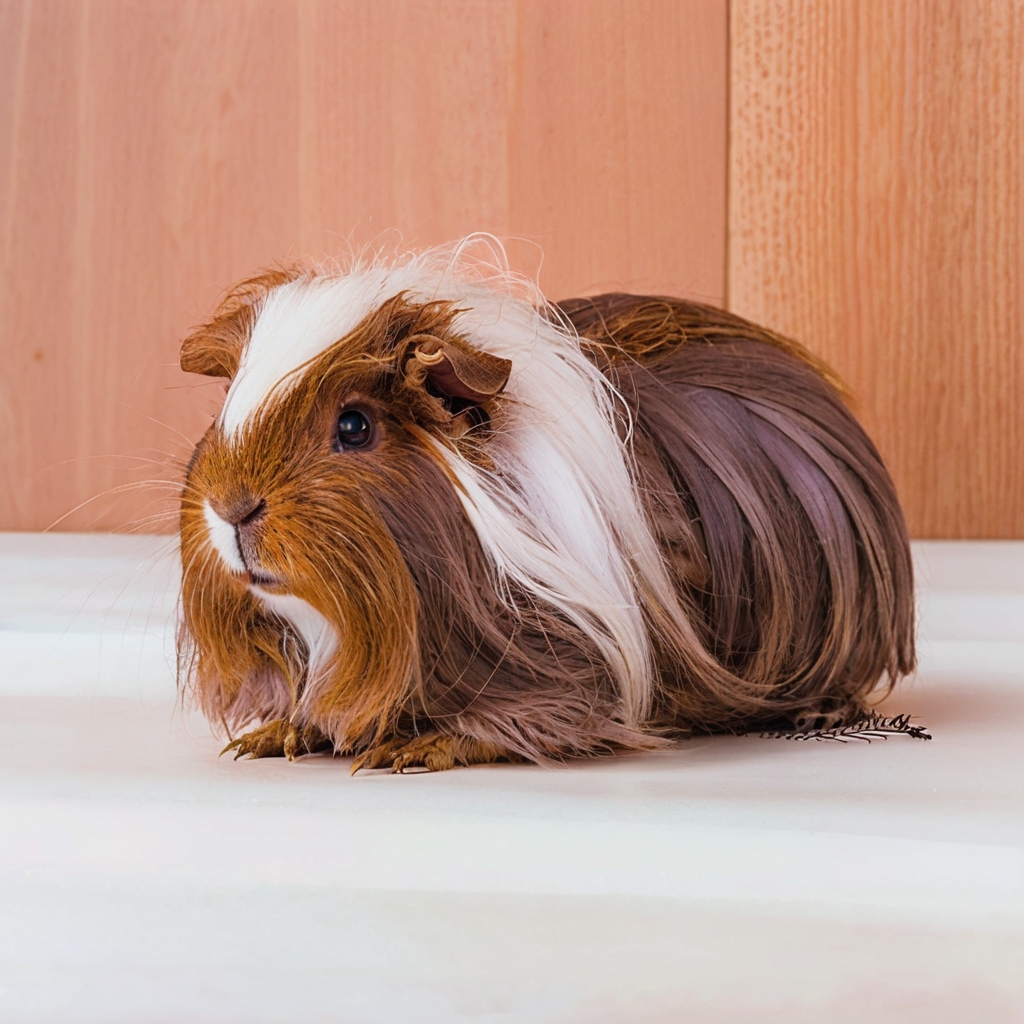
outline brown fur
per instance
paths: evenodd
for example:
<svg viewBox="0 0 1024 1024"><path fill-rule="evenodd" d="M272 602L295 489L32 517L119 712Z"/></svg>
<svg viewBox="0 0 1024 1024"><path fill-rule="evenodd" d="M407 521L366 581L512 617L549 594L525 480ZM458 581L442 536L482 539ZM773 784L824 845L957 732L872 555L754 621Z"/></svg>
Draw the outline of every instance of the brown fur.
<svg viewBox="0 0 1024 1024"><path fill-rule="evenodd" d="M797 342L720 308L666 297L639 296L625 293L609 293L593 297L564 300L553 308L567 320L582 339L589 343L595 360L606 368L628 360L639 363L652 363L686 343L748 340L770 344L806 362L834 389L845 397L849 397L844 383L831 367Z"/></svg>
<svg viewBox="0 0 1024 1024"><path fill-rule="evenodd" d="M202 710L231 733L260 721L264 725L228 745L239 754L298 756L330 744L338 751L364 753L357 765L438 768L500 759L535 760L662 744L665 732L849 722L863 713L868 695L884 675L891 682L913 667L913 592L907 539L895 493L877 453L840 399L833 374L799 346L722 311L669 299L615 295L563 303L560 308L626 399L638 428L631 442L643 501L689 625L681 632L647 594L659 670L656 710L642 730L624 722L612 677L590 640L555 610L518 593L498 596L486 559L435 445L449 445L486 467L489 430L501 430L508 362L479 352L452 329L454 310L446 303L413 303L400 294L298 372L300 384L230 443L213 426L193 455L182 501L183 619L179 645L182 676ZM270 614L209 547L202 509L204 499L227 518L262 508L243 540L247 560L280 581L264 588L300 596L331 623L341 644L313 703L303 702L306 650L287 623ZM233 375L265 291L301 273L284 271L243 283L183 346L182 367L216 375ZM330 442L339 408L353 404L372 412L381 434L371 450L339 455Z"/></svg>
<svg viewBox="0 0 1024 1024"><path fill-rule="evenodd" d="M424 457L414 475L432 497L427 503L414 491L381 503L383 516L404 556L419 596L418 631L422 672L405 712L405 731L434 727L450 733L469 735L517 757L535 760L627 747L652 746L655 742L621 723L615 692L606 666L585 634L551 609L530 603L522 593L514 595L518 614L499 598L490 583L485 557L457 499L438 467Z"/></svg>
<svg viewBox="0 0 1024 1024"><path fill-rule="evenodd" d="M359 748L387 731L413 684L419 667L415 626L417 599L401 554L377 509L375 496L401 493L416 475L408 457L419 450L415 435L425 421L443 429L452 419L439 400L424 391L424 373L402 374L406 341L418 334L444 334L452 312L440 303L413 307L398 296L303 370L310 387L298 388L249 428L237 444L227 442L214 426L196 451L183 499L181 529L185 571L183 648L190 664L185 666L202 709L234 730L257 719L291 713L303 688L302 656L284 625L262 611L244 581L231 577L204 548L203 498L220 511L258 499L266 502L257 544L261 569L283 581L278 589L304 599L331 622L342 639L345 656L335 659L329 683L313 708L313 721L343 749ZM331 446L332 427L340 404L364 404L387 426L375 452L341 460ZM272 708L262 692L273 691Z"/></svg>
<svg viewBox="0 0 1024 1024"><path fill-rule="evenodd" d="M884 676L890 684L914 668L913 580L906 528L893 486L879 455L832 385L835 375L796 343L714 308L676 300L615 294L561 303L560 309L582 336L598 346L598 357L632 408L638 429L635 451L651 521L662 528L661 541L690 621L700 624L702 644L728 673L680 675L678 651L662 651L664 702L669 720L701 729L744 728L786 721L800 727L850 722L864 713L866 698Z"/></svg>

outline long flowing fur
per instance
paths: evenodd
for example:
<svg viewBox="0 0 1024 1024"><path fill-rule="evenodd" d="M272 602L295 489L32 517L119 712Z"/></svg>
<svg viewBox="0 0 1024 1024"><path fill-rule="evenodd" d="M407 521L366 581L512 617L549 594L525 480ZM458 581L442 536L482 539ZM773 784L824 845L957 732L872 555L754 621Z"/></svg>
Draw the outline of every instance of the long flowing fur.
<svg viewBox="0 0 1024 1024"><path fill-rule="evenodd" d="M613 295L563 304L563 311L596 346L596 354L633 406L639 431L638 462L651 484L645 489L654 522L693 523L690 533L662 543L685 564L676 579L690 619L701 624L703 645L730 674L672 688L672 702L688 720L712 729L755 720L849 722L863 712L865 698L883 676L891 683L914 666L912 568L904 523L892 483L877 452L815 359L792 343L717 309L677 300Z"/></svg>
<svg viewBox="0 0 1024 1024"><path fill-rule="evenodd" d="M679 301L615 295L548 306L532 286L458 248L340 270L295 268L244 283L183 345L183 367L234 376L223 411L194 456L181 507L184 575L180 652L183 675L203 708L232 732L257 720L284 719L319 730L340 750L366 750L429 731L469 741L488 755L533 759L656 744L665 732L853 721L882 677L892 682L913 666L913 602L908 545L893 487L875 450L846 408L831 373L795 344L717 310ZM480 401L479 427L466 431L462 405L432 386L414 352L425 340L512 363L505 392ZM374 451L338 454L327 441L339 409L354 394L378 420L382 438ZM261 510L241 555L231 543L240 506ZM281 581L273 594L246 580L239 560Z"/></svg>

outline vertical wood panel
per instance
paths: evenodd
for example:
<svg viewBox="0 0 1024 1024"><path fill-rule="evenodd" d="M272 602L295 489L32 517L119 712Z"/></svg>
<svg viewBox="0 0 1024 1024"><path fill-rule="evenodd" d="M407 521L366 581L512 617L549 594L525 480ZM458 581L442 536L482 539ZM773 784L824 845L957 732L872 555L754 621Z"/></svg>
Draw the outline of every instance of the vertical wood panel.
<svg viewBox="0 0 1024 1024"><path fill-rule="evenodd" d="M0 341L4 364L0 382L0 528L42 528L91 496L168 471L141 460L167 451L183 457L217 402L216 384L186 390L176 367L178 341L231 281L287 255L335 254L376 240L430 245L477 229L526 239L509 249L520 268L536 269L539 242L547 251L541 280L553 296L610 286L653 288L721 300L725 287L726 0L590 0L586 5L544 0L0 0ZM119 528L160 503L150 491L91 503L61 522L62 528Z"/></svg>
<svg viewBox="0 0 1024 1024"><path fill-rule="evenodd" d="M165 453L183 459L211 403L185 394L176 364L177 339L212 303L226 282L288 249L298 217L297 191L292 187L298 138L294 118L278 116L297 107L297 29L293 3L211 4L199 2L87 3L45 1L20 4L21 57L14 87L19 97L14 133L3 141L5 179L0 187L9 205L0 293L0 326L4 355L3 394L13 422L2 449L0 523L7 528L42 528L95 495L167 475ZM120 526L161 505L161 490L148 486L88 504L60 525L75 528Z"/></svg>
<svg viewBox="0 0 1024 1024"><path fill-rule="evenodd" d="M919 3L857 3L847 0L732 0L728 302L733 309L802 340L836 366L853 387L862 416L894 473L913 534L924 537L1024 537L1024 6L1014 0L923 0Z"/></svg>
<svg viewBox="0 0 1024 1024"><path fill-rule="evenodd" d="M509 0L418 2L410 0L321 0L300 5L303 96L301 109L303 214L297 241L299 251L333 253L369 243L430 244L480 230L504 233L507 229L507 127L517 6Z"/></svg>
<svg viewBox="0 0 1024 1024"><path fill-rule="evenodd" d="M556 0L521 4L516 67L518 100L510 134L510 229L539 241L547 255L541 282L551 295L564 297L581 289L595 291L622 288L683 294L719 304L723 301L724 229L720 219L725 208L727 103L727 11L718 0L666 3L659 0L594 0L584 5Z"/></svg>

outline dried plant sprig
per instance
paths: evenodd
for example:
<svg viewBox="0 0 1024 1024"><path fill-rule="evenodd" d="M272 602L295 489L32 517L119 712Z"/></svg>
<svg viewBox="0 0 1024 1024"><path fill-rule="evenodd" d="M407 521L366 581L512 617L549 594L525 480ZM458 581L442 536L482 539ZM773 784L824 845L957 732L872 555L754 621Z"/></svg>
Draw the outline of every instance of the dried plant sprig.
<svg viewBox="0 0 1024 1024"><path fill-rule="evenodd" d="M782 730L763 731L759 733L760 738L781 739L803 741L809 740L847 742L852 739L868 742L874 739L886 739L891 735L906 735L914 739L931 740L932 736L925 726L912 724L910 715L902 714L887 718L873 713L846 725L836 727L802 731Z"/></svg>

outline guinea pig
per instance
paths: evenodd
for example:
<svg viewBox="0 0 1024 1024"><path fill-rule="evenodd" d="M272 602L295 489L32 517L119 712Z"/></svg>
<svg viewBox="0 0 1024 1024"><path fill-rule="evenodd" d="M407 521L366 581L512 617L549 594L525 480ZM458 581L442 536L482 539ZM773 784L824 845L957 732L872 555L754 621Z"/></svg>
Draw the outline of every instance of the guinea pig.
<svg viewBox="0 0 1024 1024"><path fill-rule="evenodd" d="M914 666L914 597L908 537L892 481L830 370L800 345L720 309L674 298L609 294L548 304L535 287L454 247L337 268L279 269L240 283L180 348L183 370L229 379L224 405L193 453L183 488L179 525L183 574L178 667L185 692L227 735L236 756L293 758L319 750L355 755L353 768L436 769L504 760L542 762L607 752L655 748L696 733L837 727L863 720L873 691L888 689Z"/></svg>

